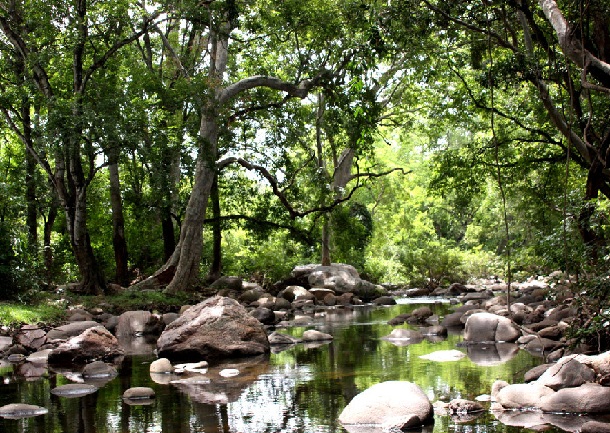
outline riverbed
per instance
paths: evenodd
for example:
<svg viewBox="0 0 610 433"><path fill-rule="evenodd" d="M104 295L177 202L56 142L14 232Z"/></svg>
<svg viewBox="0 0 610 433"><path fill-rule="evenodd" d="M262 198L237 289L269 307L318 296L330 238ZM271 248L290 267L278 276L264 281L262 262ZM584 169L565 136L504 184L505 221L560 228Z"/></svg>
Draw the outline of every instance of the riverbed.
<svg viewBox="0 0 610 433"><path fill-rule="evenodd" d="M315 344L299 344L274 350L269 356L229 362L211 366L205 375L150 375L149 364L155 359L154 344L137 339L126 347L129 354L119 366L119 376L109 381L93 383L100 389L92 394L77 398L58 397L49 392L55 387L81 380L76 372L39 370L39 377L23 377L24 366L0 363L0 406L18 402L42 406L50 411L45 415L15 420L0 418L0 432L128 433L157 432L182 433L276 433L347 433L337 420L343 409L355 395L376 383L391 380L411 381L419 385L433 402L460 398L485 400L495 379L512 383L522 382L524 372L544 361L512 344L477 346L461 346L462 336L456 330L444 338L432 337L421 340L388 341L383 338L396 328L387 324L388 320L400 314L409 312L425 303L438 315L443 316L451 307L441 299L399 300L399 304L390 307L360 306L349 308L325 308L316 311L309 325L279 327L276 331L299 337L306 329L316 329L332 335L334 341ZM427 430L440 433L449 431L488 433L522 431L502 423L488 410L479 416L466 421L437 413L434 426ZM124 390L136 386L146 386L155 389L156 398L147 405L127 405L121 398ZM434 352L457 349L465 355L461 360L443 362L432 361L421 357ZM237 376L225 377L219 373L228 368L240 370ZM551 427L552 432L565 431Z"/></svg>

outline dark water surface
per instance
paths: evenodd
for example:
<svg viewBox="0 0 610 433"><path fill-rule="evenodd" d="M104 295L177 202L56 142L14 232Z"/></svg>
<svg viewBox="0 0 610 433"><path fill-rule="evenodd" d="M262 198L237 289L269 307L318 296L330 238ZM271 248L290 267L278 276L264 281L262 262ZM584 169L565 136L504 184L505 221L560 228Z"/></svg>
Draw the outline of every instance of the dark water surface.
<svg viewBox="0 0 610 433"><path fill-rule="evenodd" d="M511 383L521 382L524 372L543 361L512 345L489 346L477 349L458 347L467 356L458 361L439 363L419 357L440 350L455 349L461 339L460 334L451 334L445 339L397 345L381 339L395 329L385 323L398 314L411 311L421 305L401 303L391 307L365 307L320 310L315 317L313 326L277 329L298 337L307 329L314 328L334 335L332 343L316 345L299 344L269 356L211 367L204 376L196 376L196 382L176 384L169 381L185 378L167 375L152 378L149 372L149 364L156 358L152 353L152 346L144 344L130 346L131 353L119 367L120 376L102 385L96 393L78 398L57 397L50 393L51 388L72 382L70 373L48 372L41 377L29 380L19 373L20 366L0 363L0 406L19 402L44 406L50 411L47 415L18 420L0 419L0 433L34 432L105 433L166 432L171 433L243 433L258 432L346 433L336 418L356 394L379 382L390 380L412 381L420 386L432 401L460 398L472 399L483 394L489 394L494 380L501 379ZM432 432L511 432L524 430L503 424L487 410L482 416L464 423L446 416L436 415ZM149 405L129 406L121 400L122 392L133 386L150 386L156 391L156 399ZM218 373L225 368L238 368L239 376L225 378ZM442 315L449 309L447 304L429 303L435 313Z"/></svg>

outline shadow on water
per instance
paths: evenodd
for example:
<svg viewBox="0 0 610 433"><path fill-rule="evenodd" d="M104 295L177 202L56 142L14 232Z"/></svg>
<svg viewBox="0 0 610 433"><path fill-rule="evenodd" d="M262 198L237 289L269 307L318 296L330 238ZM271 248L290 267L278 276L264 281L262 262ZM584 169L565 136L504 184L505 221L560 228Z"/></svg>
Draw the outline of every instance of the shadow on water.
<svg viewBox="0 0 610 433"><path fill-rule="evenodd" d="M155 358L152 345L138 340L119 366L119 376L101 386L97 393L78 398L70 399L51 395L51 389L71 382L65 372L44 372L42 377L26 379L20 372L23 367L4 363L0 365L0 406L20 402L42 406L49 410L47 415L16 420L0 419L0 432L127 433L145 432L198 433L261 432L346 433L336 418L355 395L376 383L389 380L405 380L418 384L432 401L460 398L472 399L490 392L493 382L498 379L513 383L522 381L523 373L543 361L513 345L502 344L476 347L458 347L462 337L456 332L443 339L433 338L395 344L382 338L395 329L386 322L397 315L411 311L421 305L402 303L391 307L358 307L351 309L332 308L319 311L311 317L312 323L306 327L285 327L277 331L299 337L307 329L314 328L335 336L332 342L314 345L297 344L274 352L269 356L231 362L209 368L205 374L150 376L149 365ZM429 432L505 432L522 431L517 425L529 428L548 422L573 432L574 416L552 421L538 413L525 420L514 414L494 414L487 411L473 419L464 420L437 415ZM121 397L125 390L135 386L148 386L155 390L156 398L150 405L126 405ZM451 362L437 362L420 358L435 351L457 349L467 356ZM448 309L448 305L431 301L428 305L441 317ZM231 378L220 374L223 369L238 369L240 374ZM399 328L414 328L402 324Z"/></svg>

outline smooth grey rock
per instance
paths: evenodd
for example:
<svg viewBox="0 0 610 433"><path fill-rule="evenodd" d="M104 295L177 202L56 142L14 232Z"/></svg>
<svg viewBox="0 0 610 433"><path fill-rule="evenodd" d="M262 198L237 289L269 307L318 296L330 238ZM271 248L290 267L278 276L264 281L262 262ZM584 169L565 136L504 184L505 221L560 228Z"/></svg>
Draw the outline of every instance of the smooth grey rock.
<svg viewBox="0 0 610 433"><path fill-rule="evenodd" d="M562 388L566 388L577 387L587 382L593 382L595 379L595 372L587 366L582 364L578 361L578 355L561 358L556 364L550 367L537 379L537 383L548 387L556 391Z"/></svg>
<svg viewBox="0 0 610 433"><path fill-rule="evenodd" d="M516 409L518 410L525 409L540 408L541 400L544 398L555 394L555 391L545 386L534 383L527 384L514 384L505 386L501 388L495 397L496 401L505 409Z"/></svg>
<svg viewBox="0 0 610 433"><path fill-rule="evenodd" d="M48 409L39 406L20 403L13 403L0 407L0 417L8 419L19 419L32 417L42 415L48 414Z"/></svg>
<svg viewBox="0 0 610 433"><path fill-rule="evenodd" d="M339 421L345 425L362 425L366 424L381 425L393 418L414 415L418 417L422 423L427 423L432 419L433 413L432 405L426 395L419 386L413 383L404 381L389 381L376 384L354 397L339 416Z"/></svg>
<svg viewBox="0 0 610 433"><path fill-rule="evenodd" d="M120 315L118 319L118 322L115 333L117 338L138 336L144 334L145 327L148 321L151 319L152 313L148 311L139 310L141 311L128 311Z"/></svg>
<svg viewBox="0 0 610 433"><path fill-rule="evenodd" d="M524 382L528 383L536 380L550 367L555 364L541 364L541 365L534 367L526 372L524 375Z"/></svg>
<svg viewBox="0 0 610 433"><path fill-rule="evenodd" d="M117 369L113 366L106 363L102 361L95 361L88 364L83 368L82 374L83 378L90 378L94 379L103 378L110 378L114 377L118 375Z"/></svg>
<svg viewBox="0 0 610 433"><path fill-rule="evenodd" d="M123 400L149 400L155 398L155 391L151 388L144 386L138 386L131 388L127 389L123 394Z"/></svg>
<svg viewBox="0 0 610 433"><path fill-rule="evenodd" d="M71 398L77 398L82 397L89 394L95 393L98 389L97 387L89 384L84 384L78 383L76 384L70 384L59 386L51 390L51 393L60 397Z"/></svg>
<svg viewBox="0 0 610 433"><path fill-rule="evenodd" d="M49 354L52 350L53 349L44 349L33 353L26 357L26 361L37 364L45 364L48 362L48 358Z"/></svg>
<svg viewBox="0 0 610 433"><path fill-rule="evenodd" d="M51 341L54 340L66 340L72 337L77 336L84 332L87 329L100 326L100 324L94 321L86 321L82 322L75 322L65 325L60 326L56 328L51 329L47 334L47 339Z"/></svg>
<svg viewBox="0 0 610 433"><path fill-rule="evenodd" d="M521 334L519 328L513 324L511 320L505 317L496 315L489 313L474 313L466 320L464 339L470 342L511 342L517 340Z"/></svg>
<svg viewBox="0 0 610 433"><path fill-rule="evenodd" d="M278 297L283 298L289 301L289 302L293 302L298 299L307 300L312 300L316 297L308 291L308 290L301 286L292 285L287 287L279 293L278 292Z"/></svg>
<svg viewBox="0 0 610 433"><path fill-rule="evenodd" d="M320 332L321 331L313 330L308 330L303 333L302 338L301 338L303 342L309 342L326 341L331 340L333 339L332 335Z"/></svg>
<svg viewBox="0 0 610 433"><path fill-rule="evenodd" d="M174 368L168 358L160 358L155 360L150 364L149 369L150 373L162 374L166 374L174 372Z"/></svg>
<svg viewBox="0 0 610 433"><path fill-rule="evenodd" d="M545 412L587 413L610 413L610 387L604 387L595 383L587 383L575 388L563 388L552 394L543 397L539 404L540 409Z"/></svg>
<svg viewBox="0 0 610 433"><path fill-rule="evenodd" d="M606 423L598 421L586 421L582 426L579 433L610 433L610 423Z"/></svg>

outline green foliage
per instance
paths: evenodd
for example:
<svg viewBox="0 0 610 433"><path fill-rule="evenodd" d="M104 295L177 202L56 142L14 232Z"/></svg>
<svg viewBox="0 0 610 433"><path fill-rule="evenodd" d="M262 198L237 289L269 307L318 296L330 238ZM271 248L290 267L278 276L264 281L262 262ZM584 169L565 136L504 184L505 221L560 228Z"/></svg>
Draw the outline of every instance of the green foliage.
<svg viewBox="0 0 610 433"><path fill-rule="evenodd" d="M586 343L593 347L600 352L610 349L610 275L606 272L595 275L586 276L579 280L575 291L576 295L574 298L574 307L578 309L579 313L570 327L569 336L575 338L577 342L581 342Z"/></svg>
<svg viewBox="0 0 610 433"><path fill-rule="evenodd" d="M312 250L293 240L286 232L278 231L270 235L265 239L250 236L248 232L243 230L232 230L225 233L223 240L223 249L224 253L223 270L226 275L237 275L247 280L252 279L262 284L271 284L289 275L294 266L315 261L311 256Z"/></svg>
<svg viewBox="0 0 610 433"><path fill-rule="evenodd" d="M65 317L65 308L62 304L42 303L33 303L29 302L25 304L21 303L0 303L0 325L10 327L25 324L31 324L42 323L49 324L56 323Z"/></svg>
<svg viewBox="0 0 610 433"><path fill-rule="evenodd" d="M102 300L109 305L112 310L111 313L118 315L126 311L141 310L159 312L157 313L177 312L181 306L198 302L198 300L195 295L186 293L172 294L166 294L161 291L149 290L125 290L116 295L106 296L103 298L89 297L74 297L70 302L80 304L93 308L97 306Z"/></svg>
<svg viewBox="0 0 610 433"><path fill-rule="evenodd" d="M354 201L345 206L341 206L333 211L332 216L333 249L332 254L336 262L353 264L357 269L363 269L365 264L365 252L373 236L374 223L371 214L364 204Z"/></svg>

